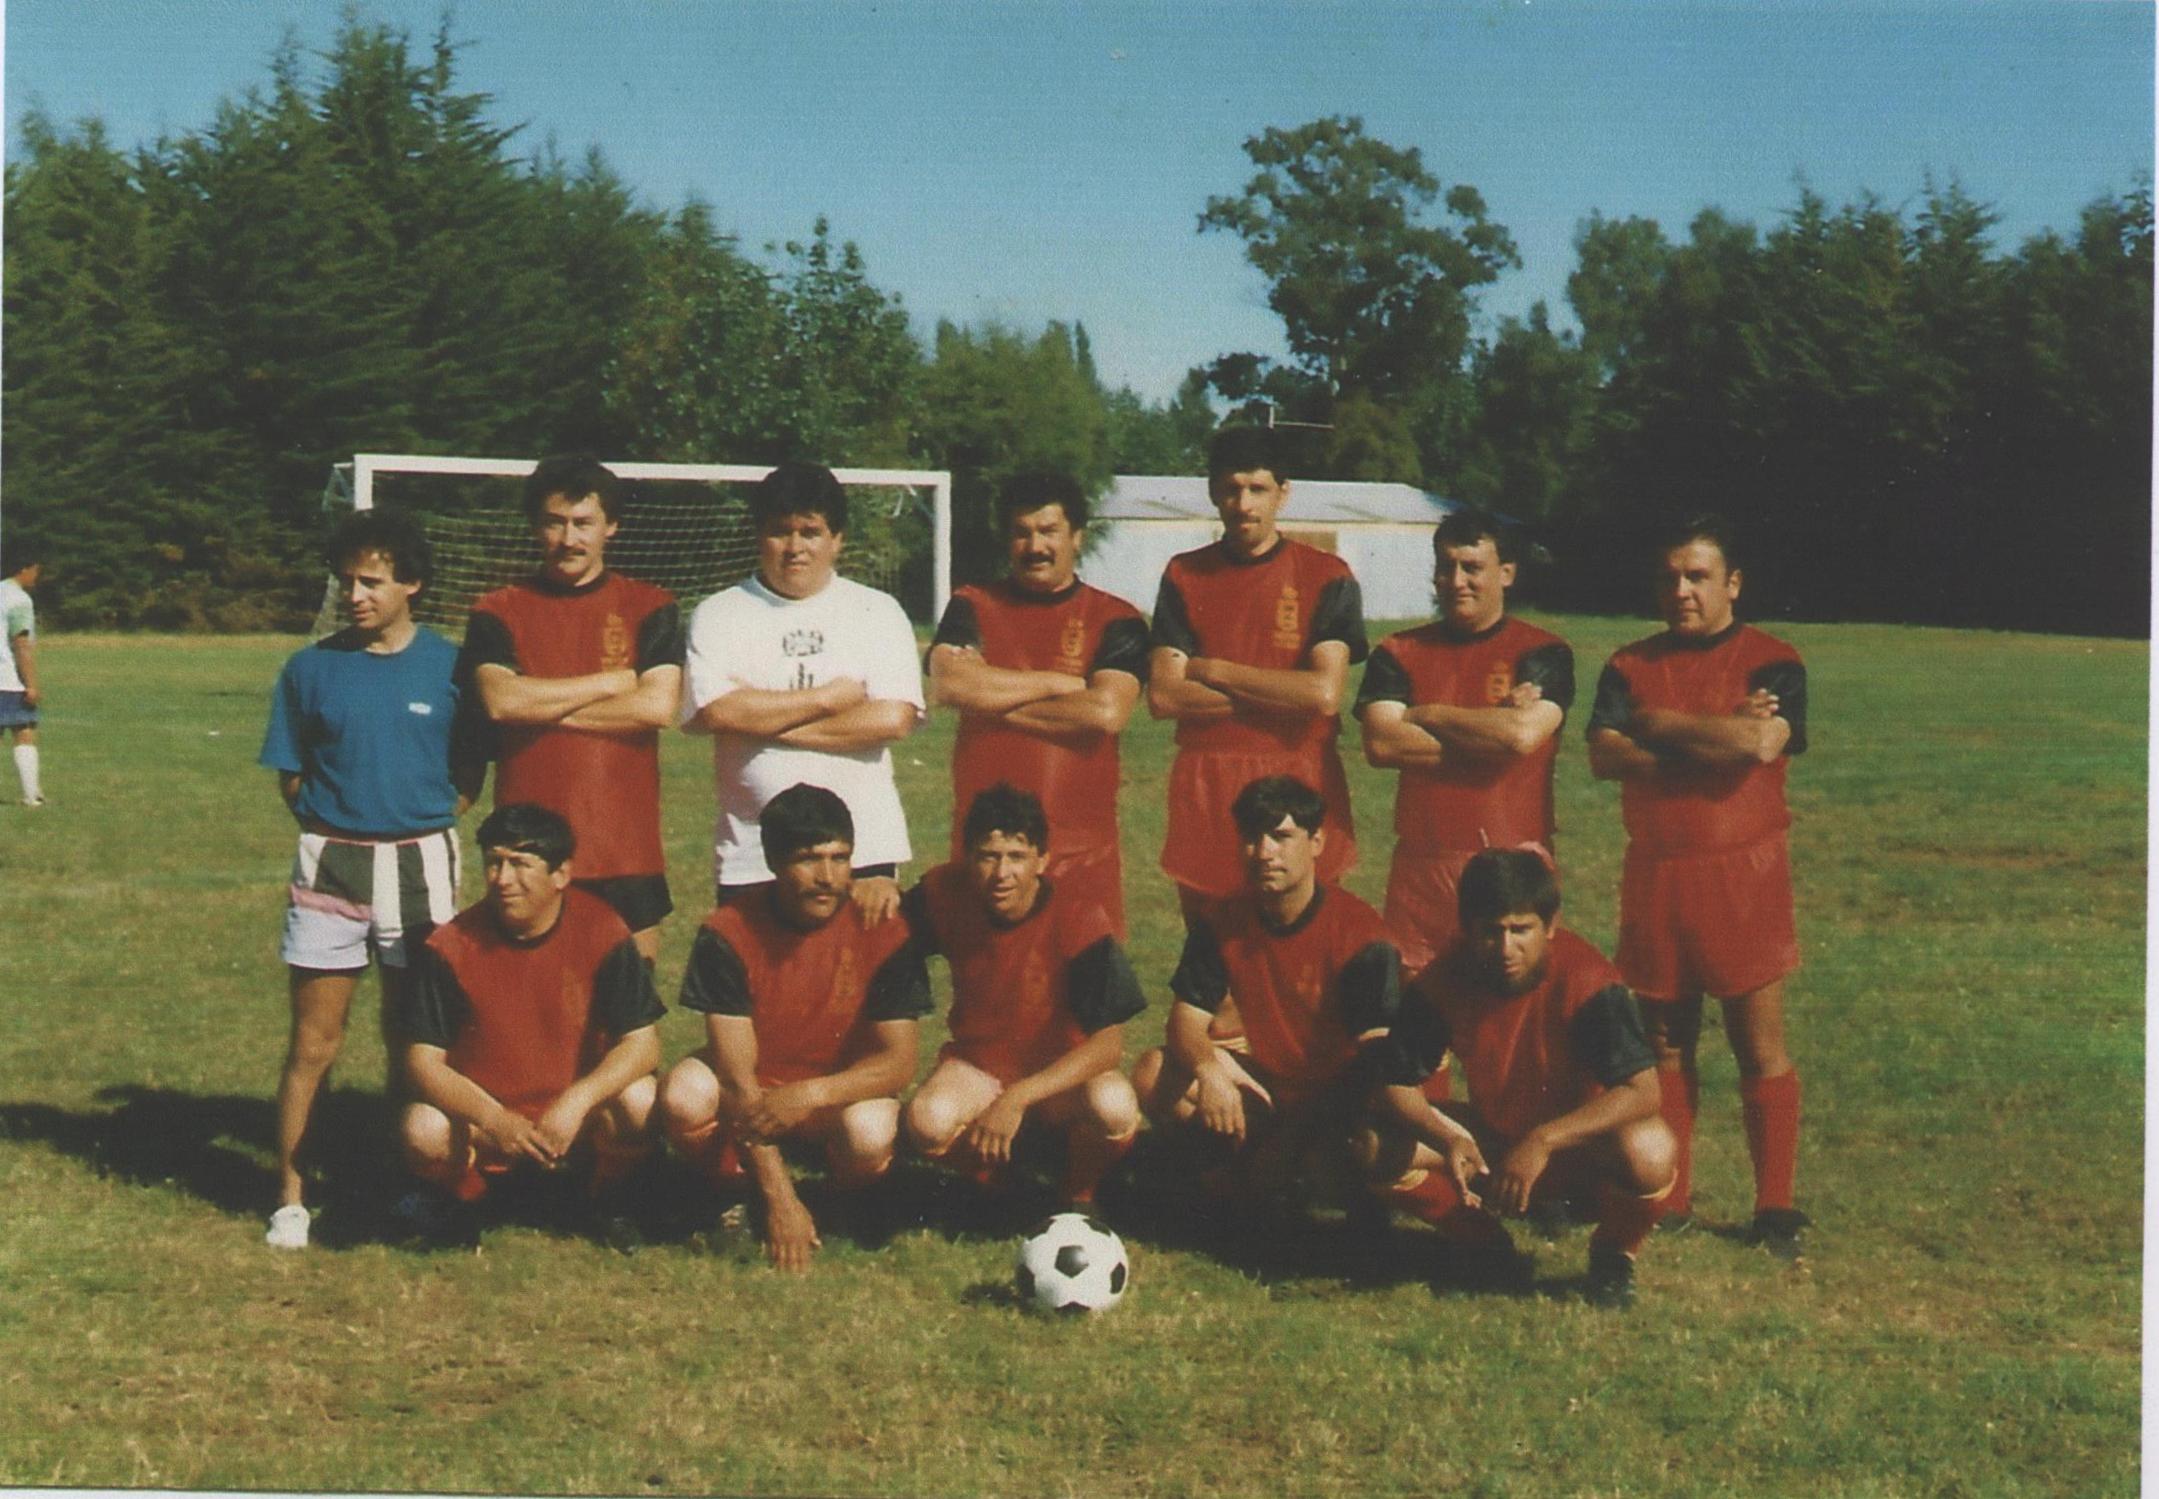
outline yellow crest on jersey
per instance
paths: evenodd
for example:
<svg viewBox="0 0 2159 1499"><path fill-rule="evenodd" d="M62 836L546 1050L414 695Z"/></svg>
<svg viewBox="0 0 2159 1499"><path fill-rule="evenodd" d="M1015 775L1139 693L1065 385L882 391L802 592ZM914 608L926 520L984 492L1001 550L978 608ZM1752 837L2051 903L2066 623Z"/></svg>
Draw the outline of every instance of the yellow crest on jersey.
<svg viewBox="0 0 2159 1499"><path fill-rule="evenodd" d="M1059 669L1077 675L1084 675L1084 651L1086 635L1085 621L1076 616L1067 620L1063 628L1059 644Z"/></svg>
<svg viewBox="0 0 2159 1499"><path fill-rule="evenodd" d="M1485 695L1488 703L1496 705L1506 702L1515 684L1511 665L1503 661L1496 661L1488 669L1485 685Z"/></svg>
<svg viewBox="0 0 2159 1499"><path fill-rule="evenodd" d="M604 618L601 634L602 661L600 669L604 671L628 668L631 664L631 635L625 619L617 612L611 612Z"/></svg>
<svg viewBox="0 0 2159 1499"><path fill-rule="evenodd" d="M1276 648L1293 651L1300 650L1303 644L1300 614L1300 593L1293 583L1285 583L1280 590L1274 609L1274 631L1273 642Z"/></svg>

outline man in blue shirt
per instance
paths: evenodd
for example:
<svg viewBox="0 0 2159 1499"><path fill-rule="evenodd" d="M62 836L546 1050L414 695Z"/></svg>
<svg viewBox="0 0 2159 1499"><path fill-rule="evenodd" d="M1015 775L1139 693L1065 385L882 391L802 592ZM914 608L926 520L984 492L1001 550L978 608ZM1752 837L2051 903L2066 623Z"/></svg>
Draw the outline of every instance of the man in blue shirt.
<svg viewBox="0 0 2159 1499"><path fill-rule="evenodd" d="M459 857L454 821L478 792L486 763L480 722L454 672L457 648L413 619L413 601L431 580L432 556L425 536L411 520L391 513L363 510L340 524L325 555L337 577L348 627L291 656L277 683L259 763L272 770L300 829L280 952L290 975L291 1032L277 1096L280 1198L265 1239L273 1248L300 1249L307 1245L310 1221L296 1159L317 1094L340 1048L352 997L372 955L380 968L386 1043L395 1080L397 1050L388 1032L409 962L434 928L457 912Z"/></svg>

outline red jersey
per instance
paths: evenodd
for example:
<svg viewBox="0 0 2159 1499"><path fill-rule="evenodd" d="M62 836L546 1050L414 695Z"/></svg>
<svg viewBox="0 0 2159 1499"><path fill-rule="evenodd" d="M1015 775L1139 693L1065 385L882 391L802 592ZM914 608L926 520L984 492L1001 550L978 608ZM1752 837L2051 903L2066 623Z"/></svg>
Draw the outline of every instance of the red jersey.
<svg viewBox="0 0 2159 1499"><path fill-rule="evenodd" d="M1476 974L1467 941L1460 941L1414 981L1390 1040L1389 1081L1411 1086L1436 1073L1450 1049L1461 1058L1470 1098L1481 1118L1503 1137L1516 1141L1539 1125L1569 1113L1598 1093L1656 1065L1635 1002L1613 966L1589 943L1562 927L1552 934L1544 976L1527 992L1507 996Z"/></svg>
<svg viewBox="0 0 2159 1499"><path fill-rule="evenodd" d="M585 732L555 725L500 725L495 805L534 801L567 818L577 839L574 870L580 880L665 873L659 826L658 730L622 734ZM465 641L464 670L496 664L533 678L572 677L625 668L639 672L683 662L683 635L679 610L671 593L610 571L588 586L570 590L539 576L493 592L476 602Z"/></svg>
<svg viewBox="0 0 2159 1499"><path fill-rule="evenodd" d="M1138 982L1100 907L1062 903L1052 882L1045 877L1033 912L1010 926L996 921L986 910L965 866L950 862L930 871L905 899L903 909L920 951L942 953L950 965L953 995L946 1052L1008 1083L1043 1069L1100 1030L1132 1018L1146 1007Z"/></svg>
<svg viewBox="0 0 2159 1499"><path fill-rule="evenodd" d="M885 1021L918 1019L930 1009L927 979L904 922L891 919L866 927L859 907L847 900L823 925L805 932L780 919L767 891L715 910L696 933L679 1000L685 1010L750 1017L757 1043L757 1074L771 1086L831 1075L864 1048L868 1028Z"/></svg>
<svg viewBox="0 0 2159 1499"><path fill-rule="evenodd" d="M527 942L508 936L485 903L468 909L432 934L407 993L403 1029L409 1040L444 1048L449 1065L513 1111L535 1121L564 1090L593 1067L625 1035L655 1023L663 1012L648 971L620 917L599 898L572 887L566 891L560 916L548 932Z"/></svg>
<svg viewBox="0 0 2159 1499"><path fill-rule="evenodd" d="M1793 647L1751 626L1737 623L1713 638L1698 640L1667 631L1641 640L1615 653L1601 675L1588 729L1610 728L1624 734L1636 709L1658 709L1702 715L1729 715L1755 690L1765 688L1780 698L1779 714L1791 727L1783 754L1771 763L1716 766L1692 762L1669 764L1656 775L1622 782L1622 815L1633 846L1657 855L1682 855L1744 846L1781 833L1791 821L1784 793L1788 758L1806 750L1806 677L1802 661Z"/></svg>
<svg viewBox="0 0 2159 1499"><path fill-rule="evenodd" d="M931 644L976 649L988 665L1005 669L1060 672L1084 678L1105 670L1123 671L1144 683L1148 649L1147 625L1137 609L1113 595L1080 583L1050 598L1001 582L986 586L965 586L955 591ZM1120 781L1118 736L1112 733L1056 740L1008 725L999 715L969 713L960 719L953 759L952 858L964 856L961 831L967 809L980 791L1001 780L1034 794L1044 807L1057 856L1117 845L1116 799Z"/></svg>
<svg viewBox="0 0 2159 1499"><path fill-rule="evenodd" d="M1575 689L1572 650L1559 637L1509 615L1487 630L1471 637L1454 636L1441 621L1393 635L1373 651L1355 704L1359 711L1375 701L1482 708L1504 705L1518 683L1533 682L1563 713L1571 708ZM1556 830L1552 782L1559 737L1556 732L1527 755L1479 756L1449 752L1436 770L1401 770L1394 813L1399 845L1421 854L1452 853L1535 842L1551 848Z"/></svg>
<svg viewBox="0 0 2159 1499"><path fill-rule="evenodd" d="M1170 984L1178 999L1213 1015L1226 997L1234 996L1251 1053L1283 1108L1309 1099L1339 1077L1357 1053L1360 1036L1390 1026L1400 1001L1400 960L1374 909L1339 886L1320 884L1305 911L1285 929L1272 926L1249 894L1212 904L1190 922L1182 956Z"/></svg>

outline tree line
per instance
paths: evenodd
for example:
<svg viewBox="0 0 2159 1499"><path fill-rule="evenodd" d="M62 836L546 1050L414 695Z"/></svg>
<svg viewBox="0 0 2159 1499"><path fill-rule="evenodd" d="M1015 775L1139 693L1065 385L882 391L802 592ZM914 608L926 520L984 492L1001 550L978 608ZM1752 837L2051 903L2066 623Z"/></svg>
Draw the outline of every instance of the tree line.
<svg viewBox="0 0 2159 1499"><path fill-rule="evenodd" d="M1552 605L1637 609L1640 573L1610 564L1655 511L1718 507L1758 544L1750 584L1778 613L2140 633L2147 629L2152 215L2149 185L2090 205L2072 237L2043 233L2008 255L1991 245L1992 212L1951 183L1911 212L1867 200L1835 209L1808 192L1766 233L1707 209L1675 240L1649 219L1590 217L1567 292L1580 331L1557 329L1544 306L1478 334L1477 297L1520 259L1474 187L1440 184L1420 159L1339 116L1252 137L1250 182L1202 206L1197 230L1240 236L1283 322L1288 360L1227 353L1197 367L1164 403L1103 385L1082 326L937 325L928 340L822 217L801 240L751 249L717 228L708 204L641 204L599 154L521 148L486 96L461 88L448 28L417 49L404 33L354 17L317 58L288 42L263 82L200 128L122 150L94 120L66 128L31 112L5 179L8 244L0 415L9 535L34 534L55 559L44 608L64 625L295 629L319 604L321 496L330 465L357 450L527 454L573 447L658 459L947 467L955 473L955 569L963 580L995 569L989 498L1012 471L1058 465L1097 485L1114 472L1192 472L1222 419L1306 422L1305 475L1402 481L1489 505L1526 523L1551 554L1537 596Z"/></svg>

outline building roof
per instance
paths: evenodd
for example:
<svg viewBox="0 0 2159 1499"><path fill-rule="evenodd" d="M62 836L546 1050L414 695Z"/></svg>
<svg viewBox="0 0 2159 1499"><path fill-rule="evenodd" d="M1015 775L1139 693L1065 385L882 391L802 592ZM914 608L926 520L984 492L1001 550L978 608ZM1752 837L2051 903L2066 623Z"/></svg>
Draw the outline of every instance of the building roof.
<svg viewBox="0 0 2159 1499"><path fill-rule="evenodd" d="M1299 524L1413 523L1432 524L1457 507L1454 502L1407 484L1293 480L1290 503L1283 520ZM1213 520L1217 519L1203 476L1118 476L1093 506L1094 517L1101 520Z"/></svg>

